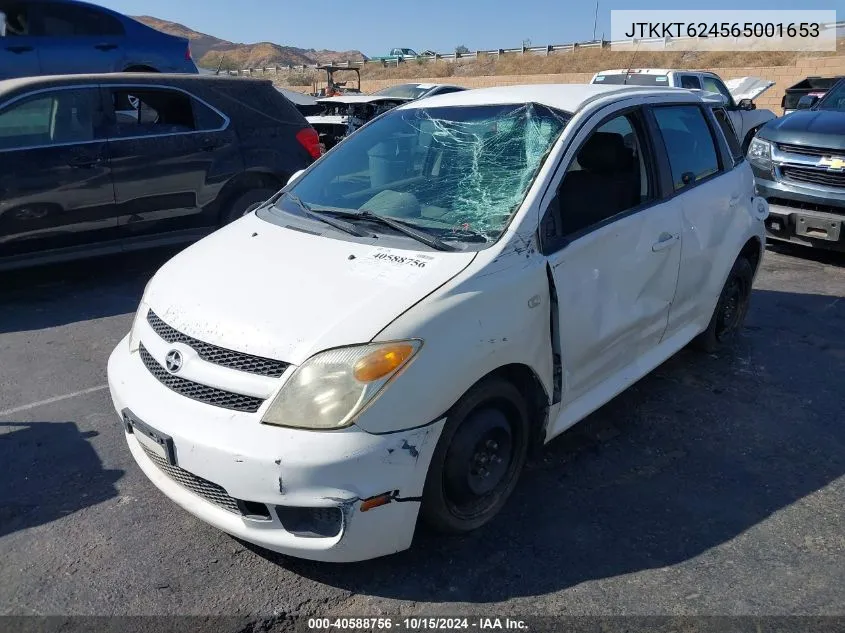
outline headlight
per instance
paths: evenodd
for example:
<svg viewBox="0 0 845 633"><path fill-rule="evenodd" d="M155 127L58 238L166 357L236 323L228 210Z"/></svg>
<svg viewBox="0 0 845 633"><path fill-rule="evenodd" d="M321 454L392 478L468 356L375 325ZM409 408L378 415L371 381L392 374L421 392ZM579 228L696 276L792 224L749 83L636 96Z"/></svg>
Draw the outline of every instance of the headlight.
<svg viewBox="0 0 845 633"><path fill-rule="evenodd" d="M148 306L146 303L146 297L151 281L149 281L145 287L140 303L136 311L130 331L129 336L129 349L130 353L138 351L140 342L138 328L139 322L144 318L145 318L148 311Z"/></svg>
<svg viewBox="0 0 845 633"><path fill-rule="evenodd" d="M765 169L770 169L772 165L771 154L771 143L762 139L754 138L751 142L747 153L747 157L751 163Z"/></svg>
<svg viewBox="0 0 845 633"><path fill-rule="evenodd" d="M329 350L317 354L298 367L273 401L262 422L273 425L324 430L341 428L352 424L354 417L376 398L390 380L397 376L412 360L422 345L422 340L410 340L362 345Z"/></svg>

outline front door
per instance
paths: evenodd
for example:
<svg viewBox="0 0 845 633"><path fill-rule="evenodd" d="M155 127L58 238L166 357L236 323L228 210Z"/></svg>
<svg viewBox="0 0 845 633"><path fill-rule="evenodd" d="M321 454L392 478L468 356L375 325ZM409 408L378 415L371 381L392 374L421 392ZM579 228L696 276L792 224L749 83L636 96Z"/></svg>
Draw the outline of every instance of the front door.
<svg viewBox="0 0 845 633"><path fill-rule="evenodd" d="M232 157L239 157L234 132L229 129L225 117L185 92L167 87L114 87L104 87L106 106L113 108L109 136L109 148L122 234L129 239L176 231L190 231L209 226L217 220L209 215L213 202L233 169L240 167Z"/></svg>
<svg viewBox="0 0 845 633"><path fill-rule="evenodd" d="M37 40L31 32L31 4L5 0L0 0L0 11L5 17L5 36L0 37L0 80L14 77L33 76L40 74L40 67Z"/></svg>
<svg viewBox="0 0 845 633"><path fill-rule="evenodd" d="M636 108L595 121L580 138L580 146L562 178L556 195L543 219L541 231L556 292L562 367L564 412L550 429L552 436L623 389L630 373L638 374L639 366L658 345L663 337L677 282L680 259L680 217L672 200L662 202L658 193L653 145L646 131L643 113Z"/></svg>
<svg viewBox="0 0 845 633"><path fill-rule="evenodd" d="M0 109L0 256L26 255L35 252L84 246L117 238L117 221L112 182L102 125L102 110L97 87L54 89L18 99Z"/></svg>

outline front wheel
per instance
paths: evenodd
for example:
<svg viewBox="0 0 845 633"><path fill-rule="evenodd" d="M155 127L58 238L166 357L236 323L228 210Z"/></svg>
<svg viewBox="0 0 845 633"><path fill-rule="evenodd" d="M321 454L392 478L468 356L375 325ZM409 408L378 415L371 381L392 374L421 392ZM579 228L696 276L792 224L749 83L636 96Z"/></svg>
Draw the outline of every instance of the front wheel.
<svg viewBox="0 0 845 633"><path fill-rule="evenodd" d="M495 378L484 381L465 394L450 413L432 458L424 489L421 512L424 521L435 530L450 533L464 533L481 527L499 512L514 489L527 457L530 434L530 421L524 399L515 386L506 380Z"/></svg>
<svg viewBox="0 0 845 633"><path fill-rule="evenodd" d="M749 308L754 272L752 265L745 257L740 257L735 263L730 272L720 295L718 302L707 329L695 339L695 346L706 352L712 352L716 351L733 340L742 327Z"/></svg>

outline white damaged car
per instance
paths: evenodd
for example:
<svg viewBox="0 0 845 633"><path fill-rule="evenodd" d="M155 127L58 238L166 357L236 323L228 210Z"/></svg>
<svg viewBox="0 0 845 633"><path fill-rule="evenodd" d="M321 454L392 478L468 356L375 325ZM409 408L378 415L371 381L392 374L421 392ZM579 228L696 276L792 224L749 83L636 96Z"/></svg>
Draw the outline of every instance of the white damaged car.
<svg viewBox="0 0 845 633"><path fill-rule="evenodd" d="M727 343L742 326L763 252L765 200L755 197L752 172L732 134L726 110L699 92L649 87L541 85L460 92L401 105L361 128L299 175L262 207L177 254L155 274L145 291L130 332L108 359L109 388L132 455L154 486L193 515L237 537L285 554L324 561L356 561L408 549L420 517L437 530L466 533L493 519L513 491L530 449L554 438L652 370L691 341L709 351Z"/></svg>

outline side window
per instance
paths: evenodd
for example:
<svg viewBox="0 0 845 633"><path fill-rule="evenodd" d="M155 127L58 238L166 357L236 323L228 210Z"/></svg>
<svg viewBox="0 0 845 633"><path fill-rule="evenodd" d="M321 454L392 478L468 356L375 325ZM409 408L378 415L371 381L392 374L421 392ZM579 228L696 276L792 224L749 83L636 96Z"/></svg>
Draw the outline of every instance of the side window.
<svg viewBox="0 0 845 633"><path fill-rule="evenodd" d="M104 12L85 6L61 2L63 3L45 3L41 5L42 19L42 27L39 35L51 37L95 36L112 36L125 34L123 27L118 19Z"/></svg>
<svg viewBox="0 0 845 633"><path fill-rule="evenodd" d="M665 145L670 163L674 187L676 191L718 172L719 163L712 133L701 108L695 105L657 106L653 111Z"/></svg>
<svg viewBox="0 0 845 633"><path fill-rule="evenodd" d="M0 112L0 149L16 149L91 141L95 139L95 121L98 117L97 89L73 89L38 95L15 103Z"/></svg>
<svg viewBox="0 0 845 633"><path fill-rule="evenodd" d="M166 89L125 88L110 90L115 114L114 128L110 135L117 138L190 132L197 129L191 97L179 91Z"/></svg>
<svg viewBox="0 0 845 633"><path fill-rule="evenodd" d="M561 181L556 197L547 213L550 217L544 221L544 239L564 239L640 205L653 197L651 166L639 118L627 113L607 121L594 130L580 148Z"/></svg>
<svg viewBox="0 0 845 633"><path fill-rule="evenodd" d="M8 37L32 35L30 28L30 18L28 5L18 3L4 4L0 8L6 17L6 36Z"/></svg>
<svg viewBox="0 0 845 633"><path fill-rule="evenodd" d="M709 92L720 93L727 99L727 105L734 105L733 97L727 89L723 82L714 77L705 75L703 78L703 82L704 90Z"/></svg>
<svg viewBox="0 0 845 633"><path fill-rule="evenodd" d="M701 89L702 87L701 82L697 76L693 75L681 75L681 87L688 89Z"/></svg>
<svg viewBox="0 0 845 633"><path fill-rule="evenodd" d="M206 131L215 131L221 129L225 123L225 119L219 114L211 108L195 99L192 99L194 113L195 115L195 126L197 130Z"/></svg>
<svg viewBox="0 0 845 633"><path fill-rule="evenodd" d="M731 154L734 160L734 164L740 162L744 156L738 138L728 115L724 108L714 108L713 112L717 122L725 138Z"/></svg>

